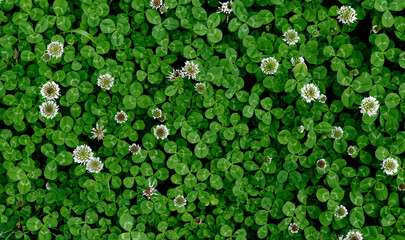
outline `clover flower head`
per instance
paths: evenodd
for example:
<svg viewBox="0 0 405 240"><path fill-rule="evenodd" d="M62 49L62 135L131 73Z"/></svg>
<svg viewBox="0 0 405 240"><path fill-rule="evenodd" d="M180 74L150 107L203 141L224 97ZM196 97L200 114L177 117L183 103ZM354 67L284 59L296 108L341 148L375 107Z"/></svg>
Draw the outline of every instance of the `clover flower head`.
<svg viewBox="0 0 405 240"><path fill-rule="evenodd" d="M157 139L165 140L164 139L169 135L169 131L167 127L164 125L158 125L154 130L154 134Z"/></svg>
<svg viewBox="0 0 405 240"><path fill-rule="evenodd" d="M334 212L335 217L339 219L340 219L347 216L348 214L348 212L345 206L341 205L337 207L336 208Z"/></svg>
<svg viewBox="0 0 405 240"><path fill-rule="evenodd" d="M312 84L307 84L302 87L301 90L301 95L304 100L308 103L309 103L318 99L320 95L320 93L319 88L315 85L311 83Z"/></svg>
<svg viewBox="0 0 405 240"><path fill-rule="evenodd" d="M398 172L398 169L399 165L396 159L389 157L385 159L384 159L382 163L382 168L380 168L384 170L383 172L388 175L393 175Z"/></svg>
<svg viewBox="0 0 405 240"><path fill-rule="evenodd" d="M87 145L81 145L77 147L76 147L74 151L73 152L74 162L81 164L85 164L86 163L93 158L93 153L91 148Z"/></svg>
<svg viewBox="0 0 405 240"><path fill-rule="evenodd" d="M305 129L303 125L301 125L300 127L299 125L298 131L301 133L303 133Z"/></svg>
<svg viewBox="0 0 405 240"><path fill-rule="evenodd" d="M266 58L261 61L261 65L260 67L263 72L268 75L272 75L276 73L279 66L279 64L277 60L273 57L269 57L267 58Z"/></svg>
<svg viewBox="0 0 405 240"><path fill-rule="evenodd" d="M87 162L86 166L86 170L91 173L99 173L102 169L104 165L99 159L99 157L93 157Z"/></svg>
<svg viewBox="0 0 405 240"><path fill-rule="evenodd" d="M173 69L173 71L172 72L168 74L169 81L173 82L174 80L178 77L184 78L185 76L184 72L180 70Z"/></svg>
<svg viewBox="0 0 405 240"><path fill-rule="evenodd" d="M296 58L291 58L290 62L291 62L293 66L295 66L300 63L305 63L305 61L303 57L301 55L300 57L295 59Z"/></svg>
<svg viewBox="0 0 405 240"><path fill-rule="evenodd" d="M126 122L128 118L127 114L123 111L119 111L119 113L118 111L115 117L116 122L120 124Z"/></svg>
<svg viewBox="0 0 405 240"><path fill-rule="evenodd" d="M315 29L314 29L311 34L312 34L313 37L318 37L319 35L319 31Z"/></svg>
<svg viewBox="0 0 405 240"><path fill-rule="evenodd" d="M378 99L377 101L375 97L369 96L371 97L364 98L361 103L360 107L361 111L360 111L364 116L364 114L368 114L370 116L376 115L379 108L379 104Z"/></svg>
<svg viewBox="0 0 405 240"><path fill-rule="evenodd" d="M96 137L98 141L99 141L105 138L104 133L108 131L103 127L105 126L96 124L96 128L92 128L91 134L92 132L93 136L91 138L95 139Z"/></svg>
<svg viewBox="0 0 405 240"><path fill-rule="evenodd" d="M362 234L360 232L356 231L352 231L354 230L350 231L349 231L346 236L345 240L363 240Z"/></svg>
<svg viewBox="0 0 405 240"><path fill-rule="evenodd" d="M299 229L298 225L295 223L290 223L289 227L288 228L291 232L292 233L298 233Z"/></svg>
<svg viewBox="0 0 405 240"><path fill-rule="evenodd" d="M348 155L352 156L353 155L356 153L356 149L352 146L349 146L347 150Z"/></svg>
<svg viewBox="0 0 405 240"><path fill-rule="evenodd" d="M157 119L161 117L162 115L162 110L158 109L160 108L156 108L152 110L152 115L154 119Z"/></svg>
<svg viewBox="0 0 405 240"><path fill-rule="evenodd" d="M297 33L294 29L290 29L288 30L283 34L284 38L283 41L287 43L289 45L294 45L299 41L300 37L298 35L298 31Z"/></svg>
<svg viewBox="0 0 405 240"><path fill-rule="evenodd" d="M174 206L179 207L185 206L187 202L187 199L182 195L178 195L174 200Z"/></svg>
<svg viewBox="0 0 405 240"><path fill-rule="evenodd" d="M157 189L153 187L151 183L149 183L148 188L144 189L143 193L142 195L147 197L148 199L149 201L151 197L151 196L156 195L158 195Z"/></svg>
<svg viewBox="0 0 405 240"><path fill-rule="evenodd" d="M110 90L114 83L114 76L113 78L109 73L102 75L97 79L97 83L99 87L108 90Z"/></svg>
<svg viewBox="0 0 405 240"><path fill-rule="evenodd" d="M164 4L162 4L159 9L160 13L163 14L167 12L169 8L169 7Z"/></svg>
<svg viewBox="0 0 405 240"><path fill-rule="evenodd" d="M319 96L318 100L319 102L324 103L327 101L327 96L324 94L323 94Z"/></svg>
<svg viewBox="0 0 405 240"><path fill-rule="evenodd" d="M52 57L51 54L50 54L47 52L45 52L42 56L42 60L45 62L49 62L50 61Z"/></svg>
<svg viewBox="0 0 405 240"><path fill-rule="evenodd" d="M163 115L159 118L158 119L160 122L164 122L166 120L166 116L162 114Z"/></svg>
<svg viewBox="0 0 405 240"><path fill-rule="evenodd" d="M343 131L341 127L334 127L331 131L331 137L335 139L339 139L342 138L343 134Z"/></svg>
<svg viewBox="0 0 405 240"><path fill-rule="evenodd" d="M141 146L137 144L133 143L133 144L129 146L129 149L132 154L136 154L136 155L140 153L141 149Z"/></svg>
<svg viewBox="0 0 405 240"><path fill-rule="evenodd" d="M199 65L192 62L186 60L185 65L182 69L183 74L189 78L194 79L195 79L197 74L200 72L198 66Z"/></svg>
<svg viewBox="0 0 405 240"><path fill-rule="evenodd" d="M151 5L152 9L157 9L161 7L162 3L162 1L160 0L151 0L150 3L150 7Z"/></svg>
<svg viewBox="0 0 405 240"><path fill-rule="evenodd" d="M345 236L343 235L341 236L339 236L338 240L345 240Z"/></svg>
<svg viewBox="0 0 405 240"><path fill-rule="evenodd" d="M50 82L48 82L42 85L40 93L43 97L49 100L53 100L59 98L60 94L60 90L59 85L52 81Z"/></svg>
<svg viewBox="0 0 405 240"><path fill-rule="evenodd" d="M202 219L200 217L196 217L195 220L196 224L198 225L202 223Z"/></svg>
<svg viewBox="0 0 405 240"><path fill-rule="evenodd" d="M64 48L62 44L56 41L49 43L47 47L47 52L53 57L54 57L58 58L62 56Z"/></svg>
<svg viewBox="0 0 405 240"><path fill-rule="evenodd" d="M340 10L338 12L337 11L338 15L337 19L341 22L345 24L348 24L353 23L357 20L356 15L355 8L354 10L351 6L345 7L347 6L341 6Z"/></svg>
<svg viewBox="0 0 405 240"><path fill-rule="evenodd" d="M322 158L323 159L319 159L316 164L317 168L322 170L322 169L326 168L327 164L326 160Z"/></svg>
<svg viewBox="0 0 405 240"><path fill-rule="evenodd" d="M269 156L265 156L264 158L264 162L268 164L270 164L272 160L273 159Z"/></svg>
<svg viewBox="0 0 405 240"><path fill-rule="evenodd" d="M200 94L204 94L203 93L206 89L206 87L204 83L196 83L195 87L195 91Z"/></svg>
<svg viewBox="0 0 405 240"><path fill-rule="evenodd" d="M372 28L373 33L378 33L380 29L378 26L379 25L374 25Z"/></svg>
<svg viewBox="0 0 405 240"><path fill-rule="evenodd" d="M46 118L48 119L52 119L57 115L59 107L58 106L54 101L46 101L48 102L43 102L41 106L39 107L41 115Z"/></svg>
<svg viewBox="0 0 405 240"><path fill-rule="evenodd" d="M359 70L357 69L352 69L354 70L350 70L349 73L350 75L354 76L358 76L359 72Z"/></svg>
<svg viewBox="0 0 405 240"><path fill-rule="evenodd" d="M220 6L218 7L219 9L218 13L222 13L220 12L227 14L225 15L229 15L231 14L233 10L232 9L232 4L233 4L232 0L225 2L219 2Z"/></svg>
<svg viewBox="0 0 405 240"><path fill-rule="evenodd" d="M398 184L398 190L401 191L405 191L405 183L402 183Z"/></svg>

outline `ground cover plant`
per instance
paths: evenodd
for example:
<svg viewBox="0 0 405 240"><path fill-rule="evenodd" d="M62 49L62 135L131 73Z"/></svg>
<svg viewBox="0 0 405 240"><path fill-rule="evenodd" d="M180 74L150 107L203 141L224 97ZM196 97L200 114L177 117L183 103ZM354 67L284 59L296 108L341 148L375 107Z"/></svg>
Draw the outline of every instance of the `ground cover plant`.
<svg viewBox="0 0 405 240"><path fill-rule="evenodd" d="M188 239L290 239L405 240L405 174L403 161L405 149L404 115L405 111L405 1L401 0L293 0L238 0L223 2L212 0L1 0L0 8L0 239Z"/></svg>

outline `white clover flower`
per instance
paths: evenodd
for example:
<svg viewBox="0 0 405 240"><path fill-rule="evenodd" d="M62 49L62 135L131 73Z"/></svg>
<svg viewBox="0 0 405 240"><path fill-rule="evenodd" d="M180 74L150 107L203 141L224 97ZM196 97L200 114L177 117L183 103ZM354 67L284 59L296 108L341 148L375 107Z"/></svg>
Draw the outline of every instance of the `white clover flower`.
<svg viewBox="0 0 405 240"><path fill-rule="evenodd" d="M160 13L162 14L166 13L169 8L169 7L164 4L162 4L159 9Z"/></svg>
<svg viewBox="0 0 405 240"><path fill-rule="evenodd" d="M327 164L326 160L322 158L323 159L319 159L316 164L317 168L321 170L325 168L326 168Z"/></svg>
<svg viewBox="0 0 405 240"><path fill-rule="evenodd" d="M405 183L402 183L398 184L398 190L401 191L405 191Z"/></svg>
<svg viewBox="0 0 405 240"><path fill-rule="evenodd" d="M63 44L60 43L56 41L48 44L47 48L47 52L53 57L54 57L58 58L62 56L64 48Z"/></svg>
<svg viewBox="0 0 405 240"><path fill-rule="evenodd" d="M384 170L383 172L388 175L393 175L397 173L399 165L396 159L389 157L385 159L384 159L382 163L382 169Z"/></svg>
<svg viewBox="0 0 405 240"><path fill-rule="evenodd" d="M48 102L43 102L41 106L38 108L40 108L40 112L42 116L48 119L52 119L57 115L59 106L54 102L52 101L46 101Z"/></svg>
<svg viewBox="0 0 405 240"><path fill-rule="evenodd" d="M371 97L364 98L361 103L360 107L361 111L360 111L363 115L367 113L370 116L376 115L379 108L379 104L378 99L377 101L375 97L369 96Z"/></svg>
<svg viewBox="0 0 405 240"><path fill-rule="evenodd" d="M51 190L51 186L50 188L49 182L46 182L45 187L47 190Z"/></svg>
<svg viewBox="0 0 405 240"><path fill-rule="evenodd" d="M325 103L327 99L327 96L324 94L323 94L319 96L318 101L322 103Z"/></svg>
<svg viewBox="0 0 405 240"><path fill-rule="evenodd" d="M284 38L283 41L287 43L289 45L295 45L299 40L300 39L298 35L298 31L297 33L294 29L290 29L288 30L283 34Z"/></svg>
<svg viewBox="0 0 405 240"><path fill-rule="evenodd" d="M202 219L200 217L196 217L195 220L196 224L198 225L202 223Z"/></svg>
<svg viewBox="0 0 405 240"><path fill-rule="evenodd" d="M42 60L45 62L49 62L51 60L52 56L47 52L45 52L42 56Z"/></svg>
<svg viewBox="0 0 405 240"><path fill-rule="evenodd" d="M144 190L142 195L147 197L148 199L149 201L151 197L153 195L158 195L157 190L158 189L154 188L149 182L149 184L148 188L147 188Z"/></svg>
<svg viewBox="0 0 405 240"><path fill-rule="evenodd" d="M200 94L202 94L206 89L206 87L204 83L196 83L195 87L195 91Z"/></svg>
<svg viewBox="0 0 405 240"><path fill-rule="evenodd" d="M298 233L299 229L298 225L294 223L290 223L289 228L288 226L288 230L292 231L290 232L293 233Z"/></svg>
<svg viewBox="0 0 405 240"><path fill-rule="evenodd" d="M304 100L308 103L309 103L318 99L320 95L320 93L319 88L315 85L311 83L312 84L307 84L302 87L301 90L301 95Z"/></svg>
<svg viewBox="0 0 405 240"><path fill-rule="evenodd" d="M156 108L152 110L152 115L154 119L157 119L161 117L162 115L162 111L158 108Z"/></svg>
<svg viewBox="0 0 405 240"><path fill-rule="evenodd" d="M164 125L158 125L154 130L154 134L157 139L159 139L164 140L169 135L169 131L167 127Z"/></svg>
<svg viewBox="0 0 405 240"><path fill-rule="evenodd" d="M302 133L303 133L305 129L303 125L301 125L298 129L299 132Z"/></svg>
<svg viewBox="0 0 405 240"><path fill-rule="evenodd" d="M357 20L356 15L357 15L354 9L350 6L346 7L347 6L341 6L340 10L337 13L339 14L337 18L339 21L345 24L348 24L353 23Z"/></svg>
<svg viewBox="0 0 405 240"><path fill-rule="evenodd" d="M93 153L91 148L87 145L81 145L77 147L76 147L74 151L73 152L74 162L81 164L85 164L86 163L91 159L93 158Z"/></svg>
<svg viewBox="0 0 405 240"><path fill-rule="evenodd" d="M186 61L185 64L185 66L181 69L183 73L183 75L187 76L188 78L195 79L197 74L200 72L198 66L199 65L189 61Z"/></svg>
<svg viewBox="0 0 405 240"><path fill-rule="evenodd" d="M174 200L174 206L179 207L185 206L187 202L186 198L182 195L178 195Z"/></svg>
<svg viewBox="0 0 405 240"><path fill-rule="evenodd" d="M263 72L268 75L272 75L276 73L278 68L279 64L275 58L273 57L269 57L267 58L266 58L261 61L261 65L260 67Z"/></svg>
<svg viewBox="0 0 405 240"><path fill-rule="evenodd" d="M141 149L140 145L133 143L133 144L129 146L129 149L132 154L136 154L136 155L140 153Z"/></svg>
<svg viewBox="0 0 405 240"><path fill-rule="evenodd" d="M166 120L166 116L164 115L163 115L159 118L157 119L161 122L164 122Z"/></svg>
<svg viewBox="0 0 405 240"><path fill-rule="evenodd" d="M292 66L295 66L300 63L305 63L305 61L303 57L301 55L300 57L295 59L293 58L292 57L290 61L292 64Z"/></svg>
<svg viewBox="0 0 405 240"><path fill-rule="evenodd" d="M128 118L127 114L123 111L119 111L119 113L118 111L115 117L116 122L120 124L126 122Z"/></svg>
<svg viewBox="0 0 405 240"><path fill-rule="evenodd" d="M96 128L92 128L91 134L92 132L93 136L91 138L95 139L96 137L98 141L99 141L105 138L104 133L108 131L103 127L105 126L96 124Z"/></svg>
<svg viewBox="0 0 405 240"><path fill-rule="evenodd" d="M353 155L356 153L356 149L352 146L349 146L347 150L348 155L352 156Z"/></svg>
<svg viewBox="0 0 405 240"><path fill-rule="evenodd" d="M219 9L218 13L222 13L220 12L227 14L225 15L229 15L231 14L233 10L232 9L232 4L233 4L232 0L225 2L219 2L220 6L218 7Z"/></svg>
<svg viewBox="0 0 405 240"><path fill-rule="evenodd" d="M378 26L379 25L374 25L372 28L373 33L378 33L380 29Z"/></svg>
<svg viewBox="0 0 405 240"><path fill-rule="evenodd" d="M343 131L341 127L334 127L331 131L331 137L335 139L339 139L342 138L343 134Z"/></svg>
<svg viewBox="0 0 405 240"><path fill-rule="evenodd" d="M173 82L177 77L179 77L184 78L185 76L184 72L180 70L173 69L173 71L168 74L169 81Z"/></svg>
<svg viewBox="0 0 405 240"><path fill-rule="evenodd" d="M99 173L102 169L104 165L103 164L99 159L99 157L93 157L87 162L86 166L86 170L91 173Z"/></svg>
<svg viewBox="0 0 405 240"><path fill-rule="evenodd" d="M319 31L315 29L312 31L312 36L314 37L318 37L319 35Z"/></svg>
<svg viewBox="0 0 405 240"><path fill-rule="evenodd" d="M362 234L360 232L356 231L352 231L354 230L350 231L349 231L346 236L345 240L363 240Z"/></svg>
<svg viewBox="0 0 405 240"><path fill-rule="evenodd" d="M151 5L152 9L156 9L160 8L161 4L162 6L162 1L160 0L151 0L150 3L150 7Z"/></svg>
<svg viewBox="0 0 405 240"><path fill-rule="evenodd" d="M336 208L334 212L335 218L336 216L339 220L340 219L347 216L348 214L348 212L345 206L341 205L337 207Z"/></svg>
<svg viewBox="0 0 405 240"><path fill-rule="evenodd" d="M110 90L114 83L114 76L113 78L109 73L102 75L97 79L97 83L99 87L108 90Z"/></svg>
<svg viewBox="0 0 405 240"><path fill-rule="evenodd" d="M53 100L59 98L60 94L60 90L58 84L55 84L57 83L50 81L52 82L48 82L42 85L40 93L43 97L48 99L49 100Z"/></svg>
<svg viewBox="0 0 405 240"><path fill-rule="evenodd" d="M264 158L264 162L268 164L270 164L272 160L273 159L269 156L265 156Z"/></svg>

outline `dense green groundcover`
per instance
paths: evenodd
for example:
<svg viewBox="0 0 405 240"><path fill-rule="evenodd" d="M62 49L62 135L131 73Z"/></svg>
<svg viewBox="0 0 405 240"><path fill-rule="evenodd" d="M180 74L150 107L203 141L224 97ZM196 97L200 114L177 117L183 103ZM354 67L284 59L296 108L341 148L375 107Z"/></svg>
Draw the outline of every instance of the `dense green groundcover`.
<svg viewBox="0 0 405 240"><path fill-rule="evenodd" d="M345 239L400 240L405 238L405 172L403 165L405 146L405 21L403 0L238 0L221 4L215 0L123 0L2 0L0 4L0 152L0 239L315 239ZM59 94L47 102L45 83L60 89ZM89 148L93 157L77 159L78 146ZM177 76L168 77L176 69Z"/></svg>

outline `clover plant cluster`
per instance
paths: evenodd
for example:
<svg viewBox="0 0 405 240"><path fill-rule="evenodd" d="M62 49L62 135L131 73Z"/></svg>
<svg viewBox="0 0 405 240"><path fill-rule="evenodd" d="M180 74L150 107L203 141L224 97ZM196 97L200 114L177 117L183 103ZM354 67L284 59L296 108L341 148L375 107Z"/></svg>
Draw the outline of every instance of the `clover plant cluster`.
<svg viewBox="0 0 405 240"><path fill-rule="evenodd" d="M2 0L0 7L0 239L106 239L175 240L220 239L405 240L405 118L405 0L232 0L224 2L211 0Z"/></svg>

